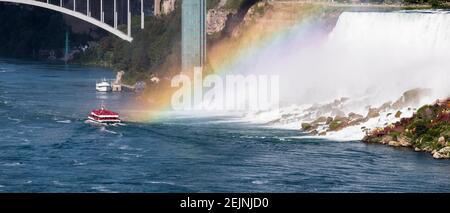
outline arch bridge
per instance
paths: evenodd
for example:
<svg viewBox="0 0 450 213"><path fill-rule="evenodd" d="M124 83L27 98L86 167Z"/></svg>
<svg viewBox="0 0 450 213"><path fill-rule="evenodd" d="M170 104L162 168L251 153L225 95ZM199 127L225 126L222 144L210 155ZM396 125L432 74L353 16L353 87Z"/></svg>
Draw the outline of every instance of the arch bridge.
<svg viewBox="0 0 450 213"><path fill-rule="evenodd" d="M53 1L47 0L40 1L36 0L0 0L0 2L4 2L22 4L34 6L44 8L62 13L82 20L92 24L107 31L128 42L132 42L133 38L131 36L131 15L130 0L127 0L127 32L123 32L118 29L118 19L117 4L117 0L113 0L113 10L114 22L112 26L105 22L104 1L110 2L112 0L96 0L100 2L100 19L94 18L91 14L91 4L93 0L72 0L74 4L68 5L64 5L64 0L56 0L58 3L52 3L56 1L54 0ZM141 28L144 29L144 0L140 0L141 4ZM86 5L86 9L85 13L78 10L77 12L77 2L82 2L80 1L84 1Z"/></svg>

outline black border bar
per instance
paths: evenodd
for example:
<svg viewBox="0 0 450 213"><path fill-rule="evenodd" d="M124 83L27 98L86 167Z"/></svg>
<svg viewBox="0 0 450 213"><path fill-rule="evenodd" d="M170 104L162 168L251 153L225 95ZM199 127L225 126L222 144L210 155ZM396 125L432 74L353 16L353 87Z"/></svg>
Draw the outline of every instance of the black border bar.
<svg viewBox="0 0 450 213"><path fill-rule="evenodd" d="M50 193L29 193L27 194L13 193L11 194L0 194L0 209L43 210L122 210L126 211L135 210L159 210L181 212L257 212L290 211L331 210L404 210L409 209L430 211L432 209L447 208L450 201L450 194L443 194L437 193L429 194L393 193L395 194L377 193L368 194L364 193L288 193L195 193L162 193L135 194L129 193L107 194L85 193L70 193L66 194ZM182 202L187 201L188 197L193 202L208 200L214 200L215 204L213 208L209 210L205 207L181 207ZM265 199L268 204L266 207L262 206L250 209L245 206L238 207L238 202L243 200L248 201L251 200L260 200ZM233 200L235 205L230 205ZM228 206L224 205L228 200Z"/></svg>

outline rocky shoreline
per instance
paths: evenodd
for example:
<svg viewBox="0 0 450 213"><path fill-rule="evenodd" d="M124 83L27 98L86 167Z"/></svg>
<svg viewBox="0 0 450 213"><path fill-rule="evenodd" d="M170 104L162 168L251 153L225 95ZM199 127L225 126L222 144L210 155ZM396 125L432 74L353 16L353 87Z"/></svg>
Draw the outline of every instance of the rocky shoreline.
<svg viewBox="0 0 450 213"><path fill-rule="evenodd" d="M319 106L313 106L306 110L315 115L323 115L317 117L310 122L305 122L301 123L301 130L307 132L311 135L325 136L331 133L340 131L346 128L360 126L361 130L360 132L367 133L373 130L368 126L366 124L370 119L379 119L383 117L385 121L378 125L387 125L391 121L396 121L406 117L411 116L416 109L411 107L415 103L419 102L422 98L430 93L430 90L417 88L419 89L414 89L404 92L398 100L394 102L387 102L378 107L368 106L367 109L366 114L360 114L353 112L345 113L343 109L345 104L349 102L349 98L341 98L331 103Z"/></svg>
<svg viewBox="0 0 450 213"><path fill-rule="evenodd" d="M372 144L379 144L394 147L403 147L412 149L417 152L423 152L430 153L436 159L450 159L450 98L435 101L434 103L425 105L417 109L411 106L418 106L418 102L424 104L422 100L430 94L431 90L419 88L407 91L396 101L392 103L388 102L378 107L368 107L367 114L350 113L346 113L342 110L343 106L348 100L344 98L336 100L332 103L319 106L314 106L306 109L308 115L321 115L307 122L301 123L301 130L311 135L328 138L341 134L343 135L354 134L358 134L358 139L365 143ZM305 115L302 120L308 119Z"/></svg>
<svg viewBox="0 0 450 213"><path fill-rule="evenodd" d="M450 159L450 98L445 100L439 100L435 103L431 105L426 105L422 107L410 118L403 118L398 122L386 126L381 128L377 128L367 133L367 134L362 141L366 143L373 143L386 145L394 147L408 147L418 152L426 152L432 154L433 158L438 159Z"/></svg>

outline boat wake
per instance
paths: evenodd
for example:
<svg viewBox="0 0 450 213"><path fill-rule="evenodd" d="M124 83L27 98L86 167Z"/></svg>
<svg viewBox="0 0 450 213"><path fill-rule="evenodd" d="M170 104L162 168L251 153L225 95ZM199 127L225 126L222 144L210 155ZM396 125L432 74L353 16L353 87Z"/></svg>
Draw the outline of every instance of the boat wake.
<svg viewBox="0 0 450 213"><path fill-rule="evenodd" d="M8 117L7 119L11 121L13 121L17 124L22 122L22 120L17 118Z"/></svg>
<svg viewBox="0 0 450 213"><path fill-rule="evenodd" d="M11 163L4 163L3 166L12 167L19 166L23 166L24 164L20 162L15 162Z"/></svg>
<svg viewBox="0 0 450 213"><path fill-rule="evenodd" d="M119 133L111 130L109 130L104 126L100 128L100 131L103 132L112 134L117 135L119 135Z"/></svg>
<svg viewBox="0 0 450 213"><path fill-rule="evenodd" d="M113 127L123 127L128 125L124 123L101 123L93 121L89 119L84 121L85 124L89 124L93 126L108 127L108 126ZM59 121L57 122L65 123L65 121Z"/></svg>
<svg viewBox="0 0 450 213"><path fill-rule="evenodd" d="M58 123L69 124L73 122L70 120L59 120L55 121Z"/></svg>
<svg viewBox="0 0 450 213"><path fill-rule="evenodd" d="M14 72L14 70L2 68L0 68L0 73L9 73Z"/></svg>
<svg viewBox="0 0 450 213"><path fill-rule="evenodd" d="M120 126L128 126L126 124L122 123L116 123L112 124L109 124L109 126L119 127Z"/></svg>

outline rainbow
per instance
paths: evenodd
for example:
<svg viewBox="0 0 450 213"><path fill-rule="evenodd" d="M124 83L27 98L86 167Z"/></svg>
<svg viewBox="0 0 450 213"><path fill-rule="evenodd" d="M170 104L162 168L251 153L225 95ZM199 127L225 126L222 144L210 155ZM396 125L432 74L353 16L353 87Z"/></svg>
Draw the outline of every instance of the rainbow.
<svg viewBox="0 0 450 213"><path fill-rule="evenodd" d="M285 37L294 30L310 23L316 13L321 11L321 7L310 5L302 5L296 13L292 15L294 17L293 20L271 24L263 21L265 20L282 19L282 17L276 17L278 14L270 13L266 13L257 20L264 20L249 24L245 24L241 28L242 31L239 36L234 36L225 39L208 48L208 66L205 68L203 78L208 74L216 74L221 75L232 72L234 64L239 61L244 61L250 59L254 54L267 47L273 42ZM164 89L155 94L149 94L143 99L158 99L158 104L148 106L151 110L131 111L126 115L130 120L150 122L165 119L168 115L167 111L171 111L171 98L175 88L171 88L169 84ZM171 68L174 70L179 70L179 68ZM167 72L170 73L178 73L176 72Z"/></svg>

